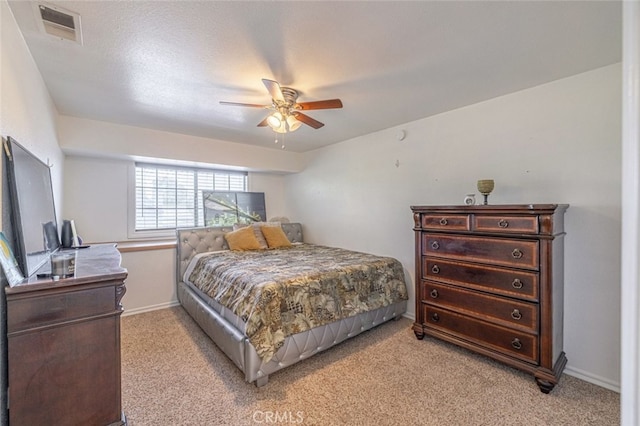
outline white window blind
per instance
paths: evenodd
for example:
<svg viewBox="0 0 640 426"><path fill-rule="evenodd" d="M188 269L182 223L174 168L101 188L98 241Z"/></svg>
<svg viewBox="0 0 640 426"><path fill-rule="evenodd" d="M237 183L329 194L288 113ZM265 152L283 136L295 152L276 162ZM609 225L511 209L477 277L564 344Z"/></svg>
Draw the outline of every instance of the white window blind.
<svg viewBox="0 0 640 426"><path fill-rule="evenodd" d="M167 230L181 227L204 226L202 190L227 191L247 191L247 173L204 169L186 168L136 163L135 168L135 231L154 230Z"/></svg>

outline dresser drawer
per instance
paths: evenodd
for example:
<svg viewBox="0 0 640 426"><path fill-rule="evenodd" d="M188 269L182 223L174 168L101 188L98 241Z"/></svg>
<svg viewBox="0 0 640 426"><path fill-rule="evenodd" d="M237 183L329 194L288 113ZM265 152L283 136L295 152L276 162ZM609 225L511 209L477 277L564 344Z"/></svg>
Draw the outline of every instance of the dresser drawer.
<svg viewBox="0 0 640 426"><path fill-rule="evenodd" d="M523 302L507 298L490 295L446 285L442 285L428 281L423 281L423 302L446 308L508 327L513 327L535 333L538 326L538 305L534 303Z"/></svg>
<svg viewBox="0 0 640 426"><path fill-rule="evenodd" d="M486 215L474 215L472 221L474 231L509 233L517 233L538 234L539 230L538 220L538 216L508 216Z"/></svg>
<svg viewBox="0 0 640 426"><path fill-rule="evenodd" d="M423 233L423 254L427 255L507 266L537 270L539 263L539 242L535 240L511 239L461 235L447 235L431 233Z"/></svg>
<svg viewBox="0 0 640 426"><path fill-rule="evenodd" d="M457 337L482 346L534 364L538 364L538 340L537 336L520 331L495 325L463 315L428 305L423 305L425 322L425 326Z"/></svg>
<svg viewBox="0 0 640 426"><path fill-rule="evenodd" d="M113 285L82 290L48 293L38 296L32 295L28 298L16 298L7 301L8 309L12 312L7 318L7 332L12 333L27 329L31 329L103 314L113 313L116 309L116 289Z"/></svg>
<svg viewBox="0 0 640 426"><path fill-rule="evenodd" d="M441 215L435 214L424 214L421 221L423 229L466 231L470 229L470 215L455 214L457 215L445 214Z"/></svg>
<svg viewBox="0 0 640 426"><path fill-rule="evenodd" d="M422 256L422 266L423 278L439 282L452 284L482 291L533 301L538 301L539 295L539 274L535 272L530 272L514 269L447 260L440 258Z"/></svg>

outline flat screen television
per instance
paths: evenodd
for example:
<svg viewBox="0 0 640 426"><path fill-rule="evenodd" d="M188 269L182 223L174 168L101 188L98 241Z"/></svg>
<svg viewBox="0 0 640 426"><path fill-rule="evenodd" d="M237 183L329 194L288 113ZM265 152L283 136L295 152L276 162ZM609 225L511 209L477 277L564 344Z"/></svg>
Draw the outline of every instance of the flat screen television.
<svg viewBox="0 0 640 426"><path fill-rule="evenodd" d="M43 162L12 138L8 137L4 145L4 150L7 157L7 176L9 188L11 207L11 223L13 228L14 242L14 252L19 265L26 277L31 276L49 260L51 254L60 248L60 243L58 234L50 167Z"/></svg>

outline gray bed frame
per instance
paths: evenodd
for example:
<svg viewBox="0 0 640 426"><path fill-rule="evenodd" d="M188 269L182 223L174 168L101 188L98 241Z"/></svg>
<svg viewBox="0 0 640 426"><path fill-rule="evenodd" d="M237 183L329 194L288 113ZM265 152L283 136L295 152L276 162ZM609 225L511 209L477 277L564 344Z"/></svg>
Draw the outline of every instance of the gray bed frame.
<svg viewBox="0 0 640 426"><path fill-rule="evenodd" d="M408 301L404 301L286 337L283 345L269 362L263 362L246 336L209 302L204 294L194 287L182 281L183 275L191 259L199 253L224 250L229 249L223 234L232 231L231 227L182 228L177 230L177 294L179 302L202 329L245 375L245 380L250 383L254 381L257 387L267 384L269 375L279 370L318 353L391 319L399 319L406 310ZM300 223L282 223L282 228L291 242L303 242L302 227Z"/></svg>

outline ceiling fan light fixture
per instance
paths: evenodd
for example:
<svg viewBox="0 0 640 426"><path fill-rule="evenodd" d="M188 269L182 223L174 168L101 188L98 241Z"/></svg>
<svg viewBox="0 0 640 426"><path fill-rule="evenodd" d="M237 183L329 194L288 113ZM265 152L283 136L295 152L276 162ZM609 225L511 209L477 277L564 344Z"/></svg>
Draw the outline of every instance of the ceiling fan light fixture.
<svg viewBox="0 0 640 426"><path fill-rule="evenodd" d="M286 119L290 133L296 130L301 126L302 122L301 122L294 117L296 116L290 115L286 118Z"/></svg>
<svg viewBox="0 0 640 426"><path fill-rule="evenodd" d="M278 129L278 128L282 127L283 123L284 123L282 115L280 112L275 112L267 118L267 124L274 130Z"/></svg>
<svg viewBox="0 0 640 426"><path fill-rule="evenodd" d="M273 128L274 131L278 133L287 133L287 125L285 120L281 121L281 125L279 127L275 128Z"/></svg>

